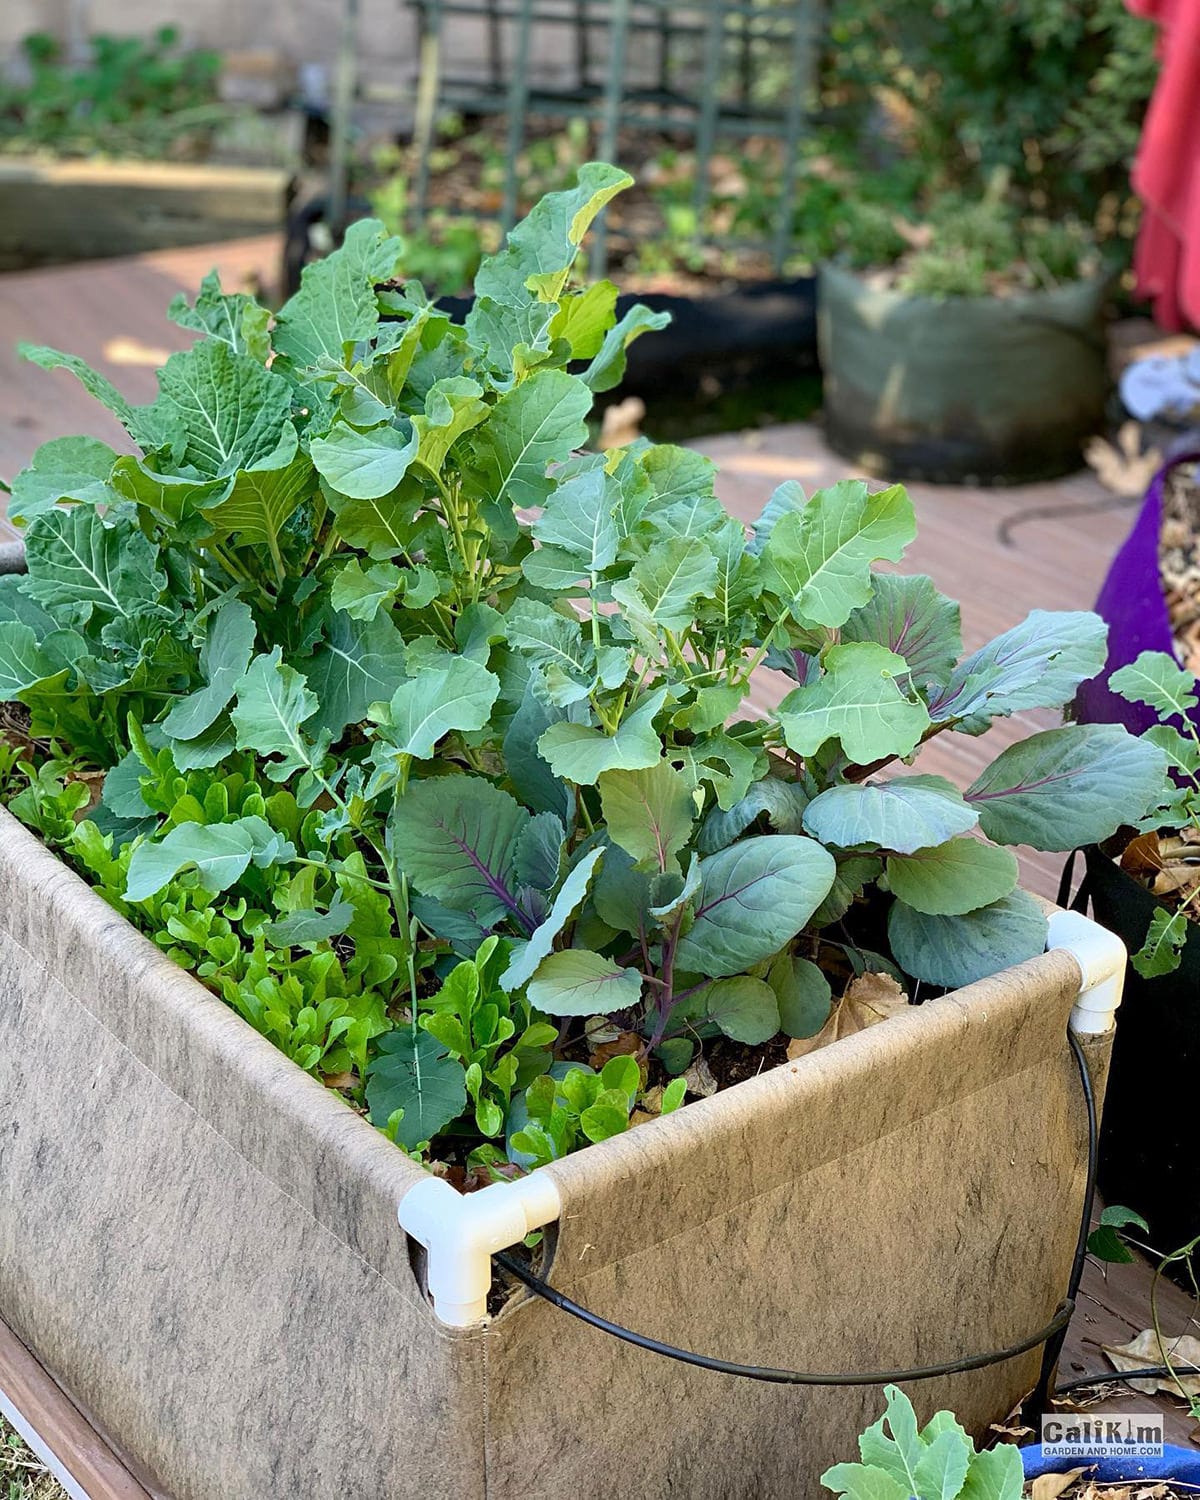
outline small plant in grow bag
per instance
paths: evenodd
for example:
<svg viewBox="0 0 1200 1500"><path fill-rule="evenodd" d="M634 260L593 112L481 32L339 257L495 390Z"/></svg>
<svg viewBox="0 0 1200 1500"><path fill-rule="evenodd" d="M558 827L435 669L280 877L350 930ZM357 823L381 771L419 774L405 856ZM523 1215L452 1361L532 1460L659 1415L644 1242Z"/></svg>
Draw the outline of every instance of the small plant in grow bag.
<svg viewBox="0 0 1200 1500"><path fill-rule="evenodd" d="M1020 1454L1016 1447L1005 1444L978 1453L971 1438L950 1411L938 1412L920 1429L910 1399L896 1386L885 1387L886 1413L859 1437L861 1463L839 1463L820 1476L823 1487L848 1500L954 1500L985 1496L995 1500L1021 1500L1024 1482Z"/></svg>
<svg viewBox="0 0 1200 1500"><path fill-rule="evenodd" d="M1161 719L1142 736L1163 752L1169 769L1154 805L1137 824L1138 833L1121 852L1121 867L1148 884L1161 904L1153 917L1143 947L1131 957L1136 970L1147 979L1178 969L1191 922L1200 920L1200 737L1189 715L1200 700L1197 678L1164 652L1146 652L1111 676L1110 687L1131 702L1147 704Z"/></svg>
<svg viewBox="0 0 1200 1500"><path fill-rule="evenodd" d="M571 285L586 227L629 177L593 162L572 189L547 196L478 269L473 308L461 325L394 274L404 247L374 222L359 222L276 315L207 278L195 304L170 310L197 342L167 361L156 402L136 408L83 362L48 349L26 351L42 366L68 368L120 418L140 452L121 456L89 437L50 441L14 483L10 514L26 527L27 576L0 579L0 696L14 705L5 799L123 914L302 1066L342 1091L403 1147L487 1176L555 1157L706 1090L784 1056L787 1039L822 1034L838 991L866 971L889 971L904 988L960 986L1042 952L1047 926L1004 843L1058 850L1106 837L1161 790L1164 753L1111 725L1051 729L1006 749L967 790L901 769L935 735L982 733L997 716L1062 705L1105 661L1105 627L1091 614L1040 612L964 657L957 608L924 577L877 575L916 535L906 492L848 481L808 496L793 482L778 488L749 532L716 499L713 465L695 452L640 441L601 454L583 451L593 396L620 381L629 342L664 321L640 306L615 319L615 287ZM752 678L761 668L786 690L775 713L745 717Z"/></svg>

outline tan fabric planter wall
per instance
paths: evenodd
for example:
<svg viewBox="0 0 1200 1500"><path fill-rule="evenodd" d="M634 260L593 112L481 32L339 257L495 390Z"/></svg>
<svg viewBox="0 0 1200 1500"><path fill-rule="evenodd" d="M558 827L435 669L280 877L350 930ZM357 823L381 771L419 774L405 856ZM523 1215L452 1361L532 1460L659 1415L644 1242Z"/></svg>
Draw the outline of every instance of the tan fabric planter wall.
<svg viewBox="0 0 1200 1500"><path fill-rule="evenodd" d="M178 1500L519 1500L558 1497L720 1500L814 1497L825 1466L853 1455L855 1434L881 1407L879 1390L769 1387L687 1368L623 1345L525 1296L487 1324L455 1331L440 1325L418 1285L396 1205L426 1174L341 1102L294 1066L133 930L6 813L0 819L0 1312L131 1460ZM1046 1322L1066 1290L1083 1188L1085 1130L1078 1078L1064 1036L1081 969L1069 952L1056 951L551 1166L564 1208L549 1231L551 1281L591 1308L643 1332L732 1359L803 1368L874 1368L936 1361L1015 1342ZM1037 1351L999 1367L910 1387L920 1411L951 1405L977 1432L1006 1414L1037 1376Z"/></svg>

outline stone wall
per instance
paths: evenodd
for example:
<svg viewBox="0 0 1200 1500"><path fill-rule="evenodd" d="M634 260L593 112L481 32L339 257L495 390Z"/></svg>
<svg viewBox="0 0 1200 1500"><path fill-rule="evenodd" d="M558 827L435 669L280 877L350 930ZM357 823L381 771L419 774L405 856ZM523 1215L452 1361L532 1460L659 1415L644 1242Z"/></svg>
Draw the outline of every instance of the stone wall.
<svg viewBox="0 0 1200 1500"><path fill-rule="evenodd" d="M0 0L0 58L11 68L22 37L32 31L48 31L65 39L91 33L146 34L165 24L177 25L186 44L229 52L272 51L294 67L315 64L333 70L341 13L340 0ZM417 70L417 21L415 8L405 0L360 0L358 55L362 90L369 99L396 102L402 111L410 103ZM485 77L487 69L487 38L484 24L470 17L451 17L444 25L444 68L458 76ZM569 27L539 28L530 71L543 82L570 77L574 43Z"/></svg>

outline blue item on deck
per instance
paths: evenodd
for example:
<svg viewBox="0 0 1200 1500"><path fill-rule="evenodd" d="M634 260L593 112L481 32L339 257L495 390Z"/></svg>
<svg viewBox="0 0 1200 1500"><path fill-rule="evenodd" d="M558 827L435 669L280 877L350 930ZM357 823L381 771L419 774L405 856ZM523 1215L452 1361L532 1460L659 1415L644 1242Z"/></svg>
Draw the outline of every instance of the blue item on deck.
<svg viewBox="0 0 1200 1500"><path fill-rule="evenodd" d="M1165 1444L1161 1458L1126 1458L1116 1457L1092 1460L1043 1457L1041 1444L1027 1446L1020 1451L1027 1480L1045 1474L1062 1474L1085 1464L1096 1472L1091 1477L1103 1482L1172 1480L1179 1484L1194 1486L1200 1494L1200 1452Z"/></svg>

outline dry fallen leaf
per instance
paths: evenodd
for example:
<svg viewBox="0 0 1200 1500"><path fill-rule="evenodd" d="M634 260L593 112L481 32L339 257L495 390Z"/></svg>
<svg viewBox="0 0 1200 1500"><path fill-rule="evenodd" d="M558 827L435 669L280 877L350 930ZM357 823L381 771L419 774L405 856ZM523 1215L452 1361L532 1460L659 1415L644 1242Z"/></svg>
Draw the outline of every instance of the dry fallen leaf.
<svg viewBox="0 0 1200 1500"><path fill-rule="evenodd" d="M642 1038L635 1032L626 1031L618 1033L615 1037L591 1047L588 1060L590 1065L598 1071L603 1068L604 1064L615 1056L636 1055L642 1051L644 1046ZM643 1063L643 1076L646 1068Z"/></svg>
<svg viewBox="0 0 1200 1500"><path fill-rule="evenodd" d="M1001 1438L1020 1444L1021 1440L1034 1434L1035 1429L1020 1422L1016 1412L1006 1422L990 1424L989 1430Z"/></svg>
<svg viewBox="0 0 1200 1500"><path fill-rule="evenodd" d="M852 980L840 1000L836 1002L825 1025L814 1036L793 1040L789 1045L787 1054L790 1061L802 1057L886 1019L908 1005L908 997L899 983L891 975L868 971Z"/></svg>
<svg viewBox="0 0 1200 1500"><path fill-rule="evenodd" d="M1031 1493L1032 1500L1055 1500L1066 1492L1087 1470L1085 1465L1063 1474L1050 1474L1040 1476L1034 1480Z"/></svg>
<svg viewBox="0 0 1200 1500"><path fill-rule="evenodd" d="M1162 868L1152 883L1155 895L1177 894L1183 896L1191 893L1200 883L1200 851L1190 836L1194 830L1188 828L1182 835L1159 834L1159 852Z"/></svg>
<svg viewBox="0 0 1200 1500"><path fill-rule="evenodd" d="M1090 438L1084 445L1084 458L1103 485L1115 494L1132 498L1141 496L1162 463L1162 454L1156 447L1141 453L1141 430L1137 422L1128 421L1118 430L1116 446L1099 437Z"/></svg>
<svg viewBox="0 0 1200 1500"><path fill-rule="evenodd" d="M1120 867L1136 877L1147 878L1156 876L1163 869L1163 860L1159 845L1159 834L1153 830L1133 838L1125 848L1121 856Z"/></svg>
<svg viewBox="0 0 1200 1500"><path fill-rule="evenodd" d="M635 395L607 407L604 412L598 446L603 451L632 444L640 435L642 421L646 413L645 403Z"/></svg>
<svg viewBox="0 0 1200 1500"><path fill-rule="evenodd" d="M845 991L842 1003L861 1022L853 1029L860 1029L885 1019L908 1005L908 996L898 981L889 974L878 972L867 972L853 979Z"/></svg>
<svg viewBox="0 0 1200 1500"><path fill-rule="evenodd" d="M1117 1370L1124 1372L1137 1370L1142 1367L1169 1364L1200 1366L1200 1339L1189 1335L1160 1339L1154 1329L1145 1329L1125 1345L1117 1346L1100 1345L1103 1351ZM1181 1387L1189 1396L1200 1396L1200 1376L1181 1376L1177 1382L1169 1377L1152 1377L1122 1382L1130 1388L1151 1395L1157 1392L1177 1393Z"/></svg>
<svg viewBox="0 0 1200 1500"><path fill-rule="evenodd" d="M707 1062L702 1055L687 1069L684 1075L689 1093L704 1098L710 1097L718 1091L718 1085L708 1066Z"/></svg>

